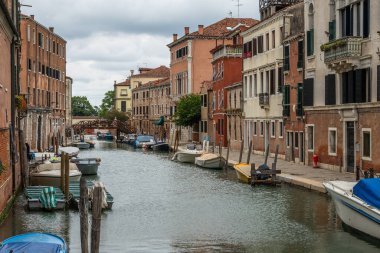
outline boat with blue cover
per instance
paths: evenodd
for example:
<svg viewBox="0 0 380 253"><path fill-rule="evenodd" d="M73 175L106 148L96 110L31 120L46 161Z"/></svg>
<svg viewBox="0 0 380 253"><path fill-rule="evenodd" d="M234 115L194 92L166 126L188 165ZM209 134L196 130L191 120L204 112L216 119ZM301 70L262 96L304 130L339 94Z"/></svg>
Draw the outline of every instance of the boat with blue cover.
<svg viewBox="0 0 380 253"><path fill-rule="evenodd" d="M66 243L64 239L58 236L52 234L44 233L28 233L26 234L22 234L11 237L7 239L0 243L0 253L37 253L35 252L42 253L67 253L68 251Z"/></svg>
<svg viewBox="0 0 380 253"><path fill-rule="evenodd" d="M351 227L380 240L380 178L375 178L373 179L363 179L358 182L336 181L331 181L323 183L324 186L331 196L334 202L338 215L345 224Z"/></svg>

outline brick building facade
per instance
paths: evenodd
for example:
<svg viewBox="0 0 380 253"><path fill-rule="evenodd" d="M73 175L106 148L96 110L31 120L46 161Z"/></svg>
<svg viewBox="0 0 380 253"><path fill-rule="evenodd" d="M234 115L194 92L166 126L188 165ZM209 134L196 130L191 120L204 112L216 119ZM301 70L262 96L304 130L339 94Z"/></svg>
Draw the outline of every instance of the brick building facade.
<svg viewBox="0 0 380 253"><path fill-rule="evenodd" d="M28 109L28 114L23 120L21 126L25 133L27 142L33 150L44 151L53 145L55 136L58 139L59 143L63 143L65 133L66 101L66 41L61 37L55 33L53 27L47 28L36 21L33 15L29 16L23 15L20 24L22 46L20 80L20 93L24 95L27 99Z"/></svg>

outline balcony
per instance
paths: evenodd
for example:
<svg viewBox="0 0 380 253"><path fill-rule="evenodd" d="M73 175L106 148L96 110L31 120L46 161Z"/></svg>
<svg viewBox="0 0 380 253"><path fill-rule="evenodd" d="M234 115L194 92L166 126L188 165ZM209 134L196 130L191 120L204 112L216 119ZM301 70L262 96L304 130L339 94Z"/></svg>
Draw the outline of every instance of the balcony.
<svg viewBox="0 0 380 253"><path fill-rule="evenodd" d="M269 107L269 94L267 93L260 93L259 96L259 104L262 108L267 107Z"/></svg>
<svg viewBox="0 0 380 253"><path fill-rule="evenodd" d="M229 45L221 48L217 51L213 53L213 61L223 57L242 57L242 47L240 46L235 46Z"/></svg>
<svg viewBox="0 0 380 253"><path fill-rule="evenodd" d="M359 58L362 54L362 37L346 37L340 39L334 40L321 46L321 50L324 51L324 61L328 66L331 69L338 72L347 70L359 64Z"/></svg>

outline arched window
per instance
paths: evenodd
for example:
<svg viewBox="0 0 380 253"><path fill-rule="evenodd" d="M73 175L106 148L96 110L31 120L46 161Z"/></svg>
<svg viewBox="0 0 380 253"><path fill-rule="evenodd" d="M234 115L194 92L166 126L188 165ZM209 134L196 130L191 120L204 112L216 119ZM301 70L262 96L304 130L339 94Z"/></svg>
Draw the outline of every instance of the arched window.
<svg viewBox="0 0 380 253"><path fill-rule="evenodd" d="M308 13L308 22L307 41L307 56L310 56L314 54L314 7L312 3L309 4Z"/></svg>

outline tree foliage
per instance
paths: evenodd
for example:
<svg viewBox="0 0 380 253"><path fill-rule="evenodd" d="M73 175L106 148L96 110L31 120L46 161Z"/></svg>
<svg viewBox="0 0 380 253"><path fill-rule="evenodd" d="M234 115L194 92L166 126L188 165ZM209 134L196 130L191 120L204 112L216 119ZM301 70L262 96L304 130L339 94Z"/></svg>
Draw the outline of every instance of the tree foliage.
<svg viewBox="0 0 380 253"><path fill-rule="evenodd" d="M180 126L194 126L194 124L198 123L201 118L201 98L199 95L191 94L181 97L178 103L177 104L176 111L174 117L175 123Z"/></svg>
<svg viewBox="0 0 380 253"><path fill-rule="evenodd" d="M111 109L110 111L106 112L104 116L102 117L104 118L111 121L115 119L115 118L120 121L127 121L129 118L126 114L115 109Z"/></svg>
<svg viewBox="0 0 380 253"><path fill-rule="evenodd" d="M102 118L106 117L106 114L111 111L111 110L114 106L114 100L115 94L114 90L111 90L106 92L104 97L102 100L102 104L100 105L99 116L104 117Z"/></svg>
<svg viewBox="0 0 380 253"><path fill-rule="evenodd" d="M72 97L72 115L75 116L96 116L97 114L97 112L85 96L76 96Z"/></svg>

